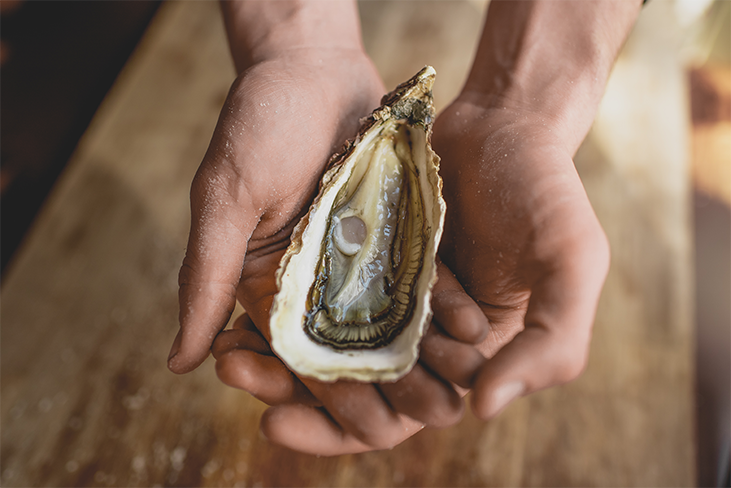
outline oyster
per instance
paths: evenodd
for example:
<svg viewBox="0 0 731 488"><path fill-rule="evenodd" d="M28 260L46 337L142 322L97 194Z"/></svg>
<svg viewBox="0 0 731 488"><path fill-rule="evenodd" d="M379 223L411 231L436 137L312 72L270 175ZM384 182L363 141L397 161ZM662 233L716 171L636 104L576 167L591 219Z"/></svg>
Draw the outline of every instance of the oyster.
<svg viewBox="0 0 731 488"><path fill-rule="evenodd" d="M436 279L435 255L443 228L445 204L441 195L442 183L438 173L439 159L429 146L434 115L432 92L435 70L428 66L384 97L381 106L365 119L355 138L333 157L321 183L320 191L309 211L296 227L277 274L278 292L274 299L270 322L273 350L296 373L326 381L344 378L365 381L393 381L406 374L417 360L419 343L429 323L431 289Z"/></svg>

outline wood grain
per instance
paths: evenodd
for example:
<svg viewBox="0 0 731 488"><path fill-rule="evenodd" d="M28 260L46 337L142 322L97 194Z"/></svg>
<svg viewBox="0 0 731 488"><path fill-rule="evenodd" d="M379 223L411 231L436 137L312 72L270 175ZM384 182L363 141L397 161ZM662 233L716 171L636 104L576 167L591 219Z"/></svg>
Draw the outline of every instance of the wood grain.
<svg viewBox="0 0 731 488"><path fill-rule="evenodd" d="M258 419L265 406L242 392L221 385L209 360L194 373L178 377L167 371L164 360L177 328L176 274L184 252L189 216L187 197L190 181L205 151L233 74L215 2L167 2L97 115L25 243L2 289L2 397L0 401L2 486L648 486L689 485L693 483L691 296L684 90L679 65L671 49L641 37L628 44L595 127L577 156L577 166L613 247L613 265L599 308L589 368L579 381L516 401L494 422L482 423L469 414L457 427L421 433L391 451L329 458L302 455L269 444L258 432ZM458 91L472 58L485 4L465 2L363 2L364 43L390 87L429 62L439 71L437 103L442 108ZM668 20L668 2L651 2L635 34L651 39Z"/></svg>

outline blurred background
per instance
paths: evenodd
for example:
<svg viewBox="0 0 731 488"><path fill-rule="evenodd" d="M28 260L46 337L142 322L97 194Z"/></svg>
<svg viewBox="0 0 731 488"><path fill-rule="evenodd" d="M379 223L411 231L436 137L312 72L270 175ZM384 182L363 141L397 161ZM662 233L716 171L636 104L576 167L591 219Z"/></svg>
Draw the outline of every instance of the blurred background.
<svg viewBox="0 0 731 488"><path fill-rule="evenodd" d="M696 24L695 43L689 43L688 68L692 124L692 167L696 300L695 316L696 334L696 414L698 434L698 480L700 486L722 485L731 486L729 462L731 458L729 444L731 435L731 153L731 2L716 2L708 11L704 22Z"/></svg>
<svg viewBox="0 0 731 488"><path fill-rule="evenodd" d="M8 274L38 213L99 107L163 1L159 0L0 0L0 278ZM696 436L698 443L698 478L700 487L731 487L728 475L731 456L731 0L701 1L679 0L673 4L675 19L683 33L680 50L684 63L691 165L693 196L688 212L692 215L694 260L696 346ZM373 1L361 10L365 30L389 29L373 12L391 9L397 18L400 2ZM394 48L380 36L368 36L365 47L377 58ZM448 58L461 68L439 70L447 79L452 71L460 76L472 53L461 51ZM382 72L388 87L400 82L408 69ZM483 13L486 1L454 2L455 7ZM453 92L437 93L437 103L443 106L459 86L458 81L446 82ZM127 316L125 310L113 309L112 322L124 323ZM479 27L480 17L472 14L471 33ZM411 37L427 36L424 29L407 33ZM220 93L209 104L220 104L225 93ZM75 466L65 463L65 471L76 472ZM450 36L441 47L448 52ZM0 451L0 474L5 459ZM173 449L170 462L175 465Z"/></svg>
<svg viewBox="0 0 731 488"><path fill-rule="evenodd" d="M0 4L2 43L2 99L2 136L0 186L2 198L2 270L8 264L56 179L63 169L96 110L136 45L159 5L158 1L60 2L41 1L3 0Z"/></svg>

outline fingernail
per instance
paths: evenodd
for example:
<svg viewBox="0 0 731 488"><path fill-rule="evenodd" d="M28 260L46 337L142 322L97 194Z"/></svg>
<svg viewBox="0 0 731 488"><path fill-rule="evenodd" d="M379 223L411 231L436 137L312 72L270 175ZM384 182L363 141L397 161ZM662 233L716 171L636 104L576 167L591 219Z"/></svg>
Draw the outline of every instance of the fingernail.
<svg viewBox="0 0 731 488"><path fill-rule="evenodd" d="M490 417L497 415L502 410L510 403L525 392L525 384L521 381L514 381L502 385L495 390L492 399L492 406L490 414Z"/></svg>
<svg viewBox="0 0 731 488"><path fill-rule="evenodd" d="M176 336L170 351L168 358L168 364L170 364L171 360L178 354L180 347L182 336L182 331L180 331Z"/></svg>

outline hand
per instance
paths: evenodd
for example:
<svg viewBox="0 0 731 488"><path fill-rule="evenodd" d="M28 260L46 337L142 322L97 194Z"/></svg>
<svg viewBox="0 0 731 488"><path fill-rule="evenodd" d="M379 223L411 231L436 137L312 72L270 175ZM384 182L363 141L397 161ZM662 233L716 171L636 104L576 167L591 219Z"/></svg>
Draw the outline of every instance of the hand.
<svg viewBox="0 0 731 488"><path fill-rule="evenodd" d="M516 397L577 378L585 365L595 309L608 268L609 254L607 241L589 202L572 161L573 148L561 145L549 122L530 113L483 106L484 98L467 93L460 97L439 116L435 124L433 143L435 150L442 158L441 170L448 210L446 227L440 250L440 257L454 272L468 294L477 301L489 323L489 334L479 347L488 360L481 367L473 383L473 411L483 419L491 418Z"/></svg>
<svg viewBox="0 0 731 488"><path fill-rule="evenodd" d="M262 420L262 430L270 440L299 451L321 455L333 455L391 448L426 427L443 427L454 424L461 419L464 409L460 394L449 382L467 386L484 359L475 348L446 336L441 330L460 329L459 324L464 321L472 323L472 329L461 330L461 340L467 342L482 339L486 330L484 317L478 307L464 292L444 265L438 267L440 280L434 289L434 318L440 323L431 327L422 345L422 359L404 378L392 383L371 384L348 381L326 383L295 375L270 350L267 329L258 328L247 313L236 320L233 329L221 332L214 342L213 353L217 360L216 367L220 379L230 386L244 390L273 407L267 410ZM271 295L263 299L271 304ZM260 320L269 320L267 314Z"/></svg>
<svg viewBox="0 0 731 488"><path fill-rule="evenodd" d="M311 54L323 62L318 66L298 51L295 57L278 58L254 66L239 77L231 90L210 147L194 181L191 196L193 218L188 249L180 275L181 328L170 355L169 368L181 374L197 367L206 358L214 338L227 322L237 297L248 312L231 331L220 333L214 348L219 376L226 384L246 390L273 406L262 419L262 429L272 441L303 451L326 455L392 447L427 425L446 426L459 420L465 406L451 384L419 365L398 383L376 385L342 381L331 384L295 377L269 349L269 311L276 288L274 275L293 228L313 198L329 155L356 130L359 118L368 114L385 91L369 60L362 53L335 52ZM448 275L434 294L461 305L444 314L445 329L465 314L480 314L476 306ZM445 377L467 385L482 359L473 349L471 371L442 367ZM430 342L440 347L451 340L435 332Z"/></svg>
<svg viewBox="0 0 731 488"><path fill-rule="evenodd" d="M208 150L193 182L191 193L192 224L187 251L180 274L181 329L172 351L169 364L172 370L180 373L192 370L205 359L216 334L226 324L234 306L240 279L248 311L259 318L269 306L261 301L272 293L271 271L276 268L282 250L287 246L290 233L316 192L318 182L329 156L357 128L358 118L368 113L383 90L380 80L368 60L359 53L334 50L327 52L289 52L255 65L241 74L232 86ZM242 274L245 256L247 265Z"/></svg>

